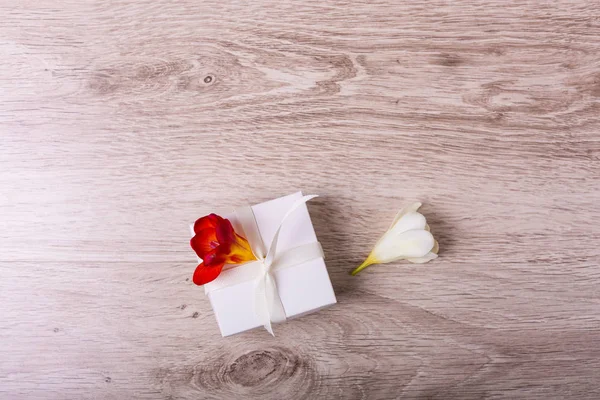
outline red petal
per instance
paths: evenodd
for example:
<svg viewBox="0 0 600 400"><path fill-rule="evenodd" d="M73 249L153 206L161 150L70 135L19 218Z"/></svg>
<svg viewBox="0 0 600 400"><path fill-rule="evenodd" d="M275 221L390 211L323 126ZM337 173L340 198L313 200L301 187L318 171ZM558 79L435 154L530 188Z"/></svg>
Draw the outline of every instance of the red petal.
<svg viewBox="0 0 600 400"><path fill-rule="evenodd" d="M223 218L215 214L210 214L199 219L195 222L194 227L194 232L197 233L205 229L210 228L214 229L223 219Z"/></svg>
<svg viewBox="0 0 600 400"><path fill-rule="evenodd" d="M214 229L209 228L200 231L190 240L190 244L196 253L200 258L204 259L207 253L219 246L219 243L217 239L216 232Z"/></svg>
<svg viewBox="0 0 600 400"><path fill-rule="evenodd" d="M219 243L225 247L224 252L229 252L229 247L234 243L235 239L235 233L230 221L226 219L222 219L216 227L216 236Z"/></svg>
<svg viewBox="0 0 600 400"><path fill-rule="evenodd" d="M193 276L193 281L195 284L200 286L210 282L217 278L220 273L221 273L224 263L218 264L219 265L207 266L203 264L205 263L200 263L196 269Z"/></svg>
<svg viewBox="0 0 600 400"><path fill-rule="evenodd" d="M204 259L203 257L203 262L207 267L211 267L215 266L222 265L227 262L226 257L221 251L222 247L220 246L216 248L205 254Z"/></svg>

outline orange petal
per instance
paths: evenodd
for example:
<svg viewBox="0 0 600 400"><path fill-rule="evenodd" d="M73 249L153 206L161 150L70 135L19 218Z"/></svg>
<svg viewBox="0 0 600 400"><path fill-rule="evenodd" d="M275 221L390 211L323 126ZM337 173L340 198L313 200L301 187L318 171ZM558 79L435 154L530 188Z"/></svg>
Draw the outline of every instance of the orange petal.
<svg viewBox="0 0 600 400"><path fill-rule="evenodd" d="M234 231L230 221L226 219L222 219L217 225L215 229L216 231L216 237L219 244L222 245L228 249L236 240L236 236L238 236Z"/></svg>
<svg viewBox="0 0 600 400"><path fill-rule="evenodd" d="M231 246L230 251L227 258L227 263L233 264L237 264L256 260L256 258L252 251L250 246L247 240L239 235L235 234L236 238L235 242Z"/></svg>
<svg viewBox="0 0 600 400"><path fill-rule="evenodd" d="M219 243L216 236L216 232L213 228L208 228L197 232L195 236L191 239L190 244L200 259L205 259L206 254L210 252L219 246Z"/></svg>
<svg viewBox="0 0 600 400"><path fill-rule="evenodd" d="M221 250L222 250L220 246L205 254L205 257L203 258L203 262L205 265L210 267L226 263L227 261L227 254L223 254Z"/></svg>
<svg viewBox="0 0 600 400"><path fill-rule="evenodd" d="M224 263L219 264L211 266L206 266L203 262L197 266L193 276L193 281L195 284L200 286L210 282L217 278L220 273L221 273Z"/></svg>
<svg viewBox="0 0 600 400"><path fill-rule="evenodd" d="M215 214L211 214L200 218L195 222L194 227L194 232L197 233L203 230L208 228L215 229L215 228L223 218Z"/></svg>

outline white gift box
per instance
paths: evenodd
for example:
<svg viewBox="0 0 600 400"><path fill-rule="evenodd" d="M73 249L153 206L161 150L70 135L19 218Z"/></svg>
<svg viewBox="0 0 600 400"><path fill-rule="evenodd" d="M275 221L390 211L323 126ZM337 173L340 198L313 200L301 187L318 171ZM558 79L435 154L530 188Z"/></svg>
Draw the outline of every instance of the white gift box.
<svg viewBox="0 0 600 400"><path fill-rule="evenodd" d="M205 289L216 317L222 336L228 336L258 327L264 326L255 310L256 283L254 278L258 273L254 267L227 265L216 280L205 285ZM281 269L275 269L272 273L285 313L286 318L294 318L336 303L336 299L323 258L318 258ZM277 247L278 254L297 247L317 242L316 235L306 205L302 204L291 213L282 224L285 215L303 195L299 192L256 205L251 207L262 242L268 247L281 224ZM246 237L236 213L222 216L230 220L236 232ZM245 274L247 280L233 285L223 287L223 282L227 282L228 274L237 274L238 282L240 274Z"/></svg>

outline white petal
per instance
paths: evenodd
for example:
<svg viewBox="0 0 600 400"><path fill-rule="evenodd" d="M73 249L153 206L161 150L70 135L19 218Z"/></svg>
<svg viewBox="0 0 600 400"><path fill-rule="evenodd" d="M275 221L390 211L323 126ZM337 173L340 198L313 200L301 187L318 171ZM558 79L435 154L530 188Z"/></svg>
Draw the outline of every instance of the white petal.
<svg viewBox="0 0 600 400"><path fill-rule="evenodd" d="M425 263L432 260L437 258L439 256L438 255L431 251L429 253L422 257L418 258L407 258L406 260L412 263L419 263L417 264Z"/></svg>
<svg viewBox="0 0 600 400"><path fill-rule="evenodd" d="M388 262L403 258L419 258L428 254L434 246L435 241L430 232L422 229L416 229L396 234L392 231L387 232L378 244L373 251L375 258L382 263Z"/></svg>
<svg viewBox="0 0 600 400"><path fill-rule="evenodd" d="M421 214L417 212L412 211L407 213L400 218L394 225L390 230L394 234L399 234L411 230L423 230L427 226L425 217Z"/></svg>
<svg viewBox="0 0 600 400"><path fill-rule="evenodd" d="M400 210L396 215L389 229L391 229L401 217L410 212L416 212L422 205L422 203L418 202L416 202Z"/></svg>

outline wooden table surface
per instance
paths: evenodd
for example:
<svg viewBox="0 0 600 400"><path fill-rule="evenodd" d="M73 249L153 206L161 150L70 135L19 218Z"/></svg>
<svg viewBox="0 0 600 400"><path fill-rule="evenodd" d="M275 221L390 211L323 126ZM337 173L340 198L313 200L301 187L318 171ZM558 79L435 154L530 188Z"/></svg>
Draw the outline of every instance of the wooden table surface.
<svg viewBox="0 0 600 400"><path fill-rule="evenodd" d="M0 399L365 399L600 398L600 3L596 1L414 1L286 1L122 0L110 1L0 0ZM196 260L188 244L188 222L209 212L267 200L296 191L321 194L309 207L339 303L331 308L276 326L276 338L261 329L222 339L206 296L190 281ZM353 278L347 273L361 262L400 207L418 199L441 246L440 258L424 266L401 263L372 267Z"/></svg>

